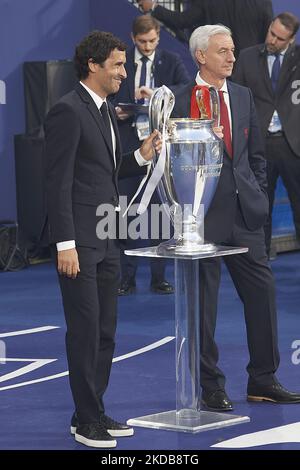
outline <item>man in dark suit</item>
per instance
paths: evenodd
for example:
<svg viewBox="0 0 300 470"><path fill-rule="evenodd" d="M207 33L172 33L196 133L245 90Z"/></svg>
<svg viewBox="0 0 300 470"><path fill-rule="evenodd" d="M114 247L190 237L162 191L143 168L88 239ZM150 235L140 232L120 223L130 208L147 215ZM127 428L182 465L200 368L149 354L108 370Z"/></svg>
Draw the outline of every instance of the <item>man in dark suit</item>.
<svg viewBox="0 0 300 470"><path fill-rule="evenodd" d="M137 149L147 132L149 121L147 115L131 116L118 107L118 103L136 103L147 104L155 88L165 85L174 91L190 81L188 73L182 61L178 55L167 51L158 49L160 29L159 22L147 14L134 19L132 27L132 39L135 46L128 52L126 66L127 80L123 82L118 93L114 97L118 119L118 125L124 151L131 151ZM138 258L127 256L121 252L121 265L122 277L119 294L126 295L135 291L136 285L136 277ZM150 261L151 271L151 291L161 294L168 294L173 292L173 288L165 279L165 259L154 259ZM120 192L125 195L131 201L140 179L134 178L123 179L120 185ZM124 245L126 249L137 247L137 242L128 239ZM153 204L160 204L159 196L155 193L152 199ZM150 242L156 245L162 240L154 239Z"/></svg>
<svg viewBox="0 0 300 470"><path fill-rule="evenodd" d="M260 43L264 40L269 25L273 15L272 0L191 0L189 8L182 12L171 11L157 4L157 2L152 0L136 0L143 12L147 12L151 11L152 15L168 27L176 32L186 28L190 31L188 37L197 26L208 24L223 24L232 30L233 38L235 45L235 53L237 57L240 50L247 47Z"/></svg>
<svg viewBox="0 0 300 470"><path fill-rule="evenodd" d="M197 28L193 33L190 40L191 54L200 68L195 81L187 86L175 96L174 117L190 117L191 96L195 85L211 85L219 89L221 116L224 138L224 161L216 192L206 216L204 225L205 239L224 245L249 247L248 253L223 258L243 303L250 359L247 369L249 375L248 386L248 401L269 401L277 403L291 403L300 402L300 394L292 393L284 389L278 382L275 375L279 362L274 284L265 249L263 227L268 211L268 202L266 191L265 161L263 157L263 148L252 95L249 89L232 83L226 80L231 76L234 62L234 44L229 29L221 25L208 25ZM225 391L225 376L217 366L218 350L214 339L217 311L217 301L221 267L219 258L202 260L200 266L201 291L200 302L201 315L200 319L201 371L202 403L209 409L221 411L231 411L233 406Z"/></svg>
<svg viewBox="0 0 300 470"><path fill-rule="evenodd" d="M104 414L103 396L108 384L114 349L114 338L116 325L117 291L119 279L119 247L114 235L115 221L107 237L96 231L98 220L95 212L104 204L109 205L114 215L118 207L118 176L141 172L140 166L148 163L154 151L160 144L159 140L154 144L153 140L157 133L153 132L138 151L122 160L121 147L114 108L106 99L108 95L117 92L122 81L126 78L125 63L125 45L110 33L95 31L87 36L77 47L74 60L80 82L73 91L66 95L50 110L45 122L47 163L46 184L50 241L53 247L62 295L67 328L66 341L70 383L76 410L72 418L71 429L77 441L92 447L112 447L116 445L115 437L133 435L133 429L110 418Z"/></svg>
<svg viewBox="0 0 300 470"><path fill-rule="evenodd" d="M300 240L300 137L299 129L300 117L300 105L293 97L300 79L300 46L295 44L295 36L299 28L299 19L291 13L281 13L271 22L266 38L265 43L249 48L242 52L235 67L234 81L250 88L253 94L266 151L269 201L270 205L269 216L265 229L267 252L270 253L272 229L272 212L277 179L281 176L288 193L292 209L297 238Z"/></svg>

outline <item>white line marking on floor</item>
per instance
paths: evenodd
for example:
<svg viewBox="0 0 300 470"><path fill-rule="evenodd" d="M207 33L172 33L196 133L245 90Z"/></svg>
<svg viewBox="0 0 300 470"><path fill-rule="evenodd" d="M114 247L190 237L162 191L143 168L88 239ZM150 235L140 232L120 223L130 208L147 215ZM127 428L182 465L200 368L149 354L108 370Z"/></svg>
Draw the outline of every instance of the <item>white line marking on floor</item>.
<svg viewBox="0 0 300 470"><path fill-rule="evenodd" d="M15 336L28 334L37 333L45 331L47 331L55 329L60 328L59 326L45 326L43 327L39 327L31 329L15 331L6 333L2 333L0 334L0 338L10 337Z"/></svg>
<svg viewBox="0 0 300 470"><path fill-rule="evenodd" d="M171 341L176 337L173 336L168 336L160 340L149 345L134 351L115 358L114 357L113 362L117 362L126 359L133 357L137 355L142 354L149 351L164 345L165 344Z"/></svg>
<svg viewBox="0 0 300 470"><path fill-rule="evenodd" d="M129 358L138 355L148 352L161 346L175 339L175 336L168 336L160 340L150 344L149 345L118 357L114 358L112 362L118 362ZM60 373L28 381L6 386L0 387L0 391L3 391L24 386L38 383L46 381L52 380L63 377L68 376L69 372L65 371ZM48 361L47 363L54 361L58 359L30 359L4 358L0 358L0 362L3 361L7 361L16 362L21 361L25 362L32 361ZM20 369L24 369L29 366L24 366L26 367ZM38 366L41 367L42 365ZM0 379L1 382L1 376Z"/></svg>
<svg viewBox="0 0 300 470"><path fill-rule="evenodd" d="M19 368L9 373L0 376L0 382L4 382L33 371L47 364L57 361L57 359L29 359L9 358L0 358L0 362L3 361L3 363L8 362L29 362L29 364L25 366Z"/></svg>
<svg viewBox="0 0 300 470"><path fill-rule="evenodd" d="M230 439L211 446L213 448L245 448L266 445L284 443L300 443L300 422L290 424L252 433L241 435L235 438Z"/></svg>

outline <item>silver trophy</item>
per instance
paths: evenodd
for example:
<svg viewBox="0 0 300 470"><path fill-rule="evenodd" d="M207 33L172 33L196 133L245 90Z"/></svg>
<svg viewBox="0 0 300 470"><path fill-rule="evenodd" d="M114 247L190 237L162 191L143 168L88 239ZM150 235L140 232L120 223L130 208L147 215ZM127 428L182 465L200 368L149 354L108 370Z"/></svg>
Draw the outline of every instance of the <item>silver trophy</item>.
<svg viewBox="0 0 300 470"><path fill-rule="evenodd" d="M204 218L210 206L216 190L223 163L223 153L222 140L218 138L212 128L219 125L219 97L216 89L212 87L209 90L212 119L169 119L175 103L175 98L172 92L165 85L154 92L149 106L150 131L159 129L163 137L163 149L160 155L156 155L152 163L154 172L160 165L162 174L157 185L157 189L163 204L167 208L173 224L175 233L172 239L160 244L159 249L161 253L165 250L175 250L177 254L210 253L216 252L216 248L213 244L204 242ZM203 115L204 104L201 98L201 90L197 90L196 98L202 117Z"/></svg>

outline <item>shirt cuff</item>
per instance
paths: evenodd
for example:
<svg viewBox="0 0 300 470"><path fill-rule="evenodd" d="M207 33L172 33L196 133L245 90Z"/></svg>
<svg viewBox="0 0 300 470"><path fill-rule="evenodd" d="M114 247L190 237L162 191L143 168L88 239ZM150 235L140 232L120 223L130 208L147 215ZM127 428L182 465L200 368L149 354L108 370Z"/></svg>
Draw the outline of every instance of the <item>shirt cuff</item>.
<svg viewBox="0 0 300 470"><path fill-rule="evenodd" d="M139 150L139 149L134 152L134 154L135 158L139 166L143 166L150 165L151 161L145 160L142 156Z"/></svg>
<svg viewBox="0 0 300 470"><path fill-rule="evenodd" d="M69 241L59 242L56 244L57 250L58 251L62 251L72 249L76 247L75 240L71 240Z"/></svg>

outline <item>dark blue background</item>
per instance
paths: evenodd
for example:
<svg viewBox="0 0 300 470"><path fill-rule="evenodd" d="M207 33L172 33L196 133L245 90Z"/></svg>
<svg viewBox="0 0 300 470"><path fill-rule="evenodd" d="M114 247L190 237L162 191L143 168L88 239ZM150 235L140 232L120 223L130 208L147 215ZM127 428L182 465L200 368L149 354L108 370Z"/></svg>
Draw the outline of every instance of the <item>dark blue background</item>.
<svg viewBox="0 0 300 470"><path fill-rule="evenodd" d="M72 58L75 44L87 33L92 29L99 29L112 31L130 44L130 29L132 20L137 10L124 0L0 0L0 79L6 83L6 104L0 104L0 220L6 218L16 218L16 208L13 135L25 132L25 121L22 65L24 61L64 59ZM284 10L292 11L300 16L300 4L298 0L273 0L276 14ZM182 53L187 50L184 46L173 41L167 34L163 34L161 41L163 47ZM193 65L187 56L188 69L193 70Z"/></svg>

